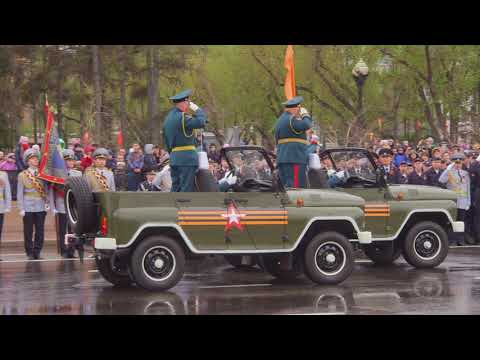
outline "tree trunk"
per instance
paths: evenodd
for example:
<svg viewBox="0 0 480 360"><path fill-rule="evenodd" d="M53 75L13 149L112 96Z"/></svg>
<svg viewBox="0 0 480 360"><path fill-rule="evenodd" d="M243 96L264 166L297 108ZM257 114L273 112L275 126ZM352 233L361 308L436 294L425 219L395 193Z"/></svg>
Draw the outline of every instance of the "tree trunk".
<svg viewBox="0 0 480 360"><path fill-rule="evenodd" d="M127 137L126 128L126 95L127 65L126 46L121 44L120 49L120 61L121 65L120 86L120 99L119 103L120 111L120 130L122 133L125 142Z"/></svg>
<svg viewBox="0 0 480 360"><path fill-rule="evenodd" d="M38 129L37 117L36 108L36 103L35 98L36 97L32 96L32 112L33 116L32 117L33 125L33 129L34 135L33 133L34 139L34 143L37 144L38 142L38 135L37 137Z"/></svg>
<svg viewBox="0 0 480 360"><path fill-rule="evenodd" d="M158 90L159 70L158 47L154 45L148 47L147 52L148 76L148 93L147 114L149 133L149 141L156 143L158 142L158 135L159 129L157 128L158 116Z"/></svg>
<svg viewBox="0 0 480 360"><path fill-rule="evenodd" d="M62 61L60 58L60 63L58 64L58 68L56 88L56 94L57 112L55 120L56 120L58 127L59 137L65 139L66 135L64 131L63 120L63 77L64 79L63 70L64 72Z"/></svg>
<svg viewBox="0 0 480 360"><path fill-rule="evenodd" d="M94 136L97 141L102 139L102 98L101 81L100 64L99 45L92 45L91 47L92 53L93 69L94 90L95 98L95 117L94 115L95 123L95 132Z"/></svg>

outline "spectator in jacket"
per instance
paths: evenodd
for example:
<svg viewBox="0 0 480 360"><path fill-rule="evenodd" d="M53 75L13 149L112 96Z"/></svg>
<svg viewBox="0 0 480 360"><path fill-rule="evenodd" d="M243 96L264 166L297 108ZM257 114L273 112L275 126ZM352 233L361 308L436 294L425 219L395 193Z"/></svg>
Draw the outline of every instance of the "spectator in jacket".
<svg viewBox="0 0 480 360"><path fill-rule="evenodd" d="M443 171L441 168L441 159L439 158L433 158L431 163L432 167L425 173L427 185L432 186L444 188L446 186L438 181Z"/></svg>
<svg viewBox="0 0 480 360"><path fill-rule="evenodd" d="M15 154L13 153L9 153L5 159L4 161L0 162L0 170L3 171L16 171L17 169L16 163L15 160Z"/></svg>
<svg viewBox="0 0 480 360"><path fill-rule="evenodd" d="M423 171L423 164L421 160L422 159L417 158L414 162L414 171L409 175L408 179L408 183L414 185L425 185L427 184L425 174Z"/></svg>
<svg viewBox="0 0 480 360"><path fill-rule="evenodd" d="M220 159L221 160L219 151L217 149L216 144L212 143L209 145L209 149L207 154L208 158L209 159L213 160L215 162L220 163Z"/></svg>
<svg viewBox="0 0 480 360"><path fill-rule="evenodd" d="M153 153L154 148L154 144L146 144L144 148L145 152L144 159L144 164L143 168L145 172L152 169L156 171L158 170L158 166L157 161Z"/></svg>
<svg viewBox="0 0 480 360"><path fill-rule="evenodd" d="M393 164L397 167L399 167L402 161L403 162L407 162L407 156L404 151L404 149L403 147L399 147L394 157Z"/></svg>
<svg viewBox="0 0 480 360"><path fill-rule="evenodd" d="M0 243L1 245L1 240L4 218L4 214L11 212L11 199L12 201L10 183L7 175L4 171L0 171Z"/></svg>
<svg viewBox="0 0 480 360"><path fill-rule="evenodd" d="M132 145L132 150L127 157L127 191L137 191L138 188L143 179L142 170L144 166L144 156L141 151L140 145L136 143Z"/></svg>
<svg viewBox="0 0 480 360"><path fill-rule="evenodd" d="M28 137L22 136L21 136L18 143L16 147L15 156L17 169L19 172L24 170L28 167L27 166L23 161L24 153L28 148L29 150L29 141Z"/></svg>

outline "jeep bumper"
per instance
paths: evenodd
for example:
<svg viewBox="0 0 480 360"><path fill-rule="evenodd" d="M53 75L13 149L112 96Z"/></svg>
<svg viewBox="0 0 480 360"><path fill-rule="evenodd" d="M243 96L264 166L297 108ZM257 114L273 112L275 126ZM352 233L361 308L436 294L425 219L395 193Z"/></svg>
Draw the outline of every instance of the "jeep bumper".
<svg viewBox="0 0 480 360"><path fill-rule="evenodd" d="M465 230L465 225L463 221L456 221L452 222L452 228L453 232L464 232Z"/></svg>
<svg viewBox="0 0 480 360"><path fill-rule="evenodd" d="M115 238L100 238L96 237L94 243L94 249L99 250L115 250L117 249L116 240Z"/></svg>

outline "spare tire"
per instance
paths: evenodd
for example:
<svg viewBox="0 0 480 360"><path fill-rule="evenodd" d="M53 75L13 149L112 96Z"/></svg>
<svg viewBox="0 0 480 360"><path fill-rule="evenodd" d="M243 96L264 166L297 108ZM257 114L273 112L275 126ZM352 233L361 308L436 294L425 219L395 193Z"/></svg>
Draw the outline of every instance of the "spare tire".
<svg viewBox="0 0 480 360"><path fill-rule="evenodd" d="M74 234L79 235L95 232L95 229L97 220L93 194L86 179L82 177L71 177L66 179L65 186L65 194L64 196L67 220Z"/></svg>
<svg viewBox="0 0 480 360"><path fill-rule="evenodd" d="M217 182L209 170L205 169L199 169L196 174L195 179L195 185L196 191L201 192L219 192L219 187Z"/></svg>

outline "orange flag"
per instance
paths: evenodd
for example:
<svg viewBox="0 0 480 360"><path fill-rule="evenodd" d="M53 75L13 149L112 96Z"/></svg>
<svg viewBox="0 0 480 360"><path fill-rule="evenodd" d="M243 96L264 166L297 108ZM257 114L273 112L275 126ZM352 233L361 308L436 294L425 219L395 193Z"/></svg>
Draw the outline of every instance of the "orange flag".
<svg viewBox="0 0 480 360"><path fill-rule="evenodd" d="M296 96L295 72L294 69L294 53L292 45L288 45L286 52L285 58L284 65L287 71L285 79L284 89L286 98L288 100Z"/></svg>

